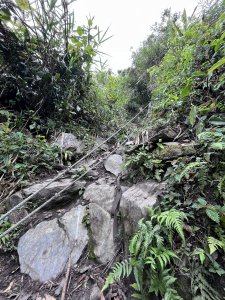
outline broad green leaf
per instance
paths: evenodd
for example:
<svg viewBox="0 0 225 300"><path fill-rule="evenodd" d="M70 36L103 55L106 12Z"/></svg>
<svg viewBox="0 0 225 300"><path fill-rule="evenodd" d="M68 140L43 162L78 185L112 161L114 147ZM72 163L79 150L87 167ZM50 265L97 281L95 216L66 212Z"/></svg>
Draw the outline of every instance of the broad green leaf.
<svg viewBox="0 0 225 300"><path fill-rule="evenodd" d="M224 150L225 148L225 142L215 142L210 144L210 148L216 150Z"/></svg>
<svg viewBox="0 0 225 300"><path fill-rule="evenodd" d="M213 209L209 208L207 208L206 211L207 216L213 221L217 223L217 225L220 221L219 213Z"/></svg>
<svg viewBox="0 0 225 300"><path fill-rule="evenodd" d="M202 132L204 128L204 123L200 121L199 121L196 126L196 133L197 137L201 132L202 134Z"/></svg>
<svg viewBox="0 0 225 300"><path fill-rule="evenodd" d="M190 92L190 90L191 86L189 82L182 91L181 93L181 97L186 97Z"/></svg>
<svg viewBox="0 0 225 300"><path fill-rule="evenodd" d="M71 37L71 42L75 44L76 44L80 41L75 37Z"/></svg>
<svg viewBox="0 0 225 300"><path fill-rule="evenodd" d="M77 27L77 32L79 36L82 36L84 32L84 29L80 26Z"/></svg>
<svg viewBox="0 0 225 300"><path fill-rule="evenodd" d="M169 94L170 97L175 100L178 100L180 98L178 96L171 94Z"/></svg>
<svg viewBox="0 0 225 300"><path fill-rule="evenodd" d="M16 0L17 5L23 10L30 10L29 0Z"/></svg>
<svg viewBox="0 0 225 300"><path fill-rule="evenodd" d="M93 19L88 19L88 25L91 26L93 25Z"/></svg>
<svg viewBox="0 0 225 300"><path fill-rule="evenodd" d="M219 125L217 126L224 125L225 125L225 117L221 116L211 116L208 121L210 124L215 125Z"/></svg>
<svg viewBox="0 0 225 300"><path fill-rule="evenodd" d="M224 63L225 65L225 57L224 57L221 59L211 67L208 71L208 75L209 75L215 70L222 66Z"/></svg>
<svg viewBox="0 0 225 300"><path fill-rule="evenodd" d="M198 198L197 200L199 201L197 202L203 206L207 205L207 203L205 199L203 198Z"/></svg>
<svg viewBox="0 0 225 300"><path fill-rule="evenodd" d="M11 17L11 14L9 10L5 8L2 8L0 11L0 20L2 20L9 21Z"/></svg>
<svg viewBox="0 0 225 300"><path fill-rule="evenodd" d="M204 72L200 71L197 71L191 74L193 75L191 76L196 77L200 77L208 75Z"/></svg>
<svg viewBox="0 0 225 300"><path fill-rule="evenodd" d="M191 126L195 126L194 125L196 121L197 114L197 110L196 106L192 106L190 111L189 118Z"/></svg>

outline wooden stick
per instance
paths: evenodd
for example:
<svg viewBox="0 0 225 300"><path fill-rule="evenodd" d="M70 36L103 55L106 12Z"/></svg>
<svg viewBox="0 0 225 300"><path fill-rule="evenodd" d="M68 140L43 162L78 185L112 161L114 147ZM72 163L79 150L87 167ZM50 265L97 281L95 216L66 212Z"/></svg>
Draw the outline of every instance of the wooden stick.
<svg viewBox="0 0 225 300"><path fill-rule="evenodd" d="M69 276L71 264L71 256L70 256L68 261L68 265L66 273L65 280L62 292L61 299L61 300L65 300L65 298L67 287Z"/></svg>

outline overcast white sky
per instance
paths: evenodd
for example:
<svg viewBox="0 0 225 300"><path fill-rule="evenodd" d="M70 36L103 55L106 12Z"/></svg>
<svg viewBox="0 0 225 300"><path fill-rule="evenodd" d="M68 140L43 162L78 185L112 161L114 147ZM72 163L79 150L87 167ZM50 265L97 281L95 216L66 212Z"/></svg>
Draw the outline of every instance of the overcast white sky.
<svg viewBox="0 0 225 300"><path fill-rule="evenodd" d="M115 72L120 69L128 68L131 64L131 59L132 47L134 51L139 47L141 42L147 37L150 32L150 26L161 19L160 17L164 9L172 7L171 8L173 12L183 11L186 7L187 14L191 15L194 9L198 5L198 0L117 0L77 0L74 5L77 24L82 25L86 23L86 16L90 15L95 17L95 23L103 30L110 26L109 35L114 35L111 39L105 42L104 46L100 50L111 56L107 57L109 67Z"/></svg>

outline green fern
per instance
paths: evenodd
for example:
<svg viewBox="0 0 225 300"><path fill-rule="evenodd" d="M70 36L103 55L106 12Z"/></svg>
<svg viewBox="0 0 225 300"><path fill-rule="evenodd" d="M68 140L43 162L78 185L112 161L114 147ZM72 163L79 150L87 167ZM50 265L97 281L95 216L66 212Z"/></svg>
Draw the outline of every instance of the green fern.
<svg viewBox="0 0 225 300"><path fill-rule="evenodd" d="M186 219L187 219L187 217L185 213L174 209L171 209L171 210L160 213L158 216L156 215L151 218L153 219L157 218L158 222L162 225L164 225L170 230L174 230L179 234L183 241L184 243L185 239L185 238L183 230L183 220Z"/></svg>
<svg viewBox="0 0 225 300"><path fill-rule="evenodd" d="M160 247L152 247L150 250L150 252L151 256L146 258L145 263L152 263L152 257L155 263L158 262L162 271L170 262L172 257L173 258L178 258L176 254L172 251L163 247L159 248Z"/></svg>
<svg viewBox="0 0 225 300"><path fill-rule="evenodd" d="M179 177L179 179L180 183L183 177L188 177L190 173L191 173L196 170L205 167L206 163L207 162L198 161L194 161L196 162L192 162L187 165L180 174Z"/></svg>
<svg viewBox="0 0 225 300"><path fill-rule="evenodd" d="M218 248L220 248L225 249L225 244L221 241L213 237L208 237L207 241L208 241L209 248L211 256Z"/></svg>
<svg viewBox="0 0 225 300"><path fill-rule="evenodd" d="M192 279L191 286L194 297L193 299L198 300L220 300L222 299L219 294L211 285L207 280L206 277L202 271L202 269L196 268L192 275Z"/></svg>
<svg viewBox="0 0 225 300"><path fill-rule="evenodd" d="M162 300L182 300L184 299L180 296L178 294L176 290L172 288L168 288Z"/></svg>
<svg viewBox="0 0 225 300"><path fill-rule="evenodd" d="M102 291L103 291L108 288L110 284L115 283L113 282L118 281L121 279L125 277L127 277L131 274L132 270L131 259L129 259L122 262L118 262L113 266L112 270L106 279L106 280L102 289Z"/></svg>
<svg viewBox="0 0 225 300"><path fill-rule="evenodd" d="M144 222L144 219L140 219L138 223L138 228L139 228L137 232L133 237L129 245L129 249L130 253L134 255L138 255L140 249L142 245L142 244L146 237L148 232L148 228L151 229L150 225L147 226Z"/></svg>
<svg viewBox="0 0 225 300"><path fill-rule="evenodd" d="M170 300L182 300L182 299L178 294L176 290L172 288L176 280L176 279L172 274L171 270L170 269L166 269L161 272L153 272L151 278L151 285L149 290L150 292L154 292L156 296L160 296L158 295L164 296L163 299ZM174 299L173 297L174 295Z"/></svg>
<svg viewBox="0 0 225 300"><path fill-rule="evenodd" d="M218 190L221 196L225 199L225 174L220 180L218 186L217 185L218 189Z"/></svg>
<svg viewBox="0 0 225 300"><path fill-rule="evenodd" d="M181 299L174 288L173 285L176 279L171 273L169 269L165 270L175 258L178 259L176 253L164 245L164 242L168 241L168 236L172 235L174 230L180 235L183 241L185 241L183 230L183 220L188 218L184 213L174 209L168 210L170 211L156 213L154 210L150 211L151 219L147 221L142 218L138 223L138 230L129 243L129 250L132 258L122 263L116 263L112 271L108 276L104 285L103 290L104 290L112 283L130 275L132 270L135 278L135 283L133 286L137 292L132 296L138 299L148 299L149 293L153 292L157 295L165 296L168 299L180 300ZM164 237L166 232L166 239Z"/></svg>
<svg viewBox="0 0 225 300"><path fill-rule="evenodd" d="M198 181L202 190L203 188L204 190L205 186L207 186L209 178L209 167L208 169L207 165L204 165L203 167L198 170L198 174L197 175Z"/></svg>

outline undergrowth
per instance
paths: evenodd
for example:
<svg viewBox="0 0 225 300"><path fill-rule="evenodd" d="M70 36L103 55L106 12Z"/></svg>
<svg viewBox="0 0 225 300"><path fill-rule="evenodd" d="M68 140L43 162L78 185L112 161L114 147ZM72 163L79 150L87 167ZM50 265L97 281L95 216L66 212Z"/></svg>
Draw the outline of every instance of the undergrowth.
<svg viewBox="0 0 225 300"><path fill-rule="evenodd" d="M170 22L167 27L166 49L164 47L164 55L160 62L151 64L148 70L149 78L148 85L152 100L151 122L154 129L170 126L181 128L180 133L169 140L149 141L135 150L127 157L126 166L130 177L135 181L154 179L167 185L164 194L160 199L155 209L150 211L150 216L140 221L138 225L138 231L134 234L129 243L129 257L123 262L117 262L106 280L103 290L107 288L113 282L129 276L134 282L131 286L134 291L133 297L139 299L149 299L154 295L161 299L223 300L225 295L223 286L225 277L224 262L225 240L225 134L224 75L225 61L224 57L225 43L225 24L224 1L212 1L209 7L201 17L193 15L192 18L188 18L185 11L175 18L168 12ZM149 47L150 58L157 57L156 53L151 51L151 46L147 42L136 56L139 60L143 59L143 52ZM141 67L140 62L135 68ZM140 72L140 69L132 71Z"/></svg>

